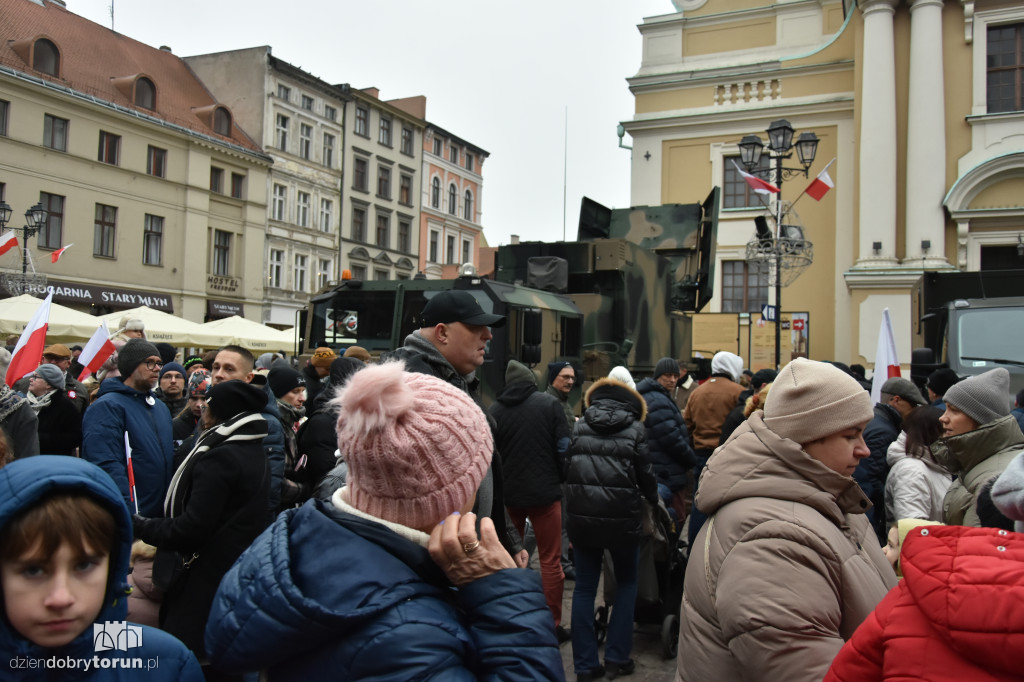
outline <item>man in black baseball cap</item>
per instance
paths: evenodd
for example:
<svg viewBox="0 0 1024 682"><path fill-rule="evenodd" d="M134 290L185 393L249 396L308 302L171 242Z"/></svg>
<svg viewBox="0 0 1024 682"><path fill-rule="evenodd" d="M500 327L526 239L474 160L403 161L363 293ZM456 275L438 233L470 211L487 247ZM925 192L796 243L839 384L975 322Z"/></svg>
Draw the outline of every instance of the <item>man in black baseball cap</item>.
<svg viewBox="0 0 1024 682"><path fill-rule="evenodd" d="M441 291L429 299L421 315L422 327L433 327L439 324L447 324L458 322L474 326L503 327L507 319L503 316L485 313L477 299L468 291L462 290Z"/></svg>

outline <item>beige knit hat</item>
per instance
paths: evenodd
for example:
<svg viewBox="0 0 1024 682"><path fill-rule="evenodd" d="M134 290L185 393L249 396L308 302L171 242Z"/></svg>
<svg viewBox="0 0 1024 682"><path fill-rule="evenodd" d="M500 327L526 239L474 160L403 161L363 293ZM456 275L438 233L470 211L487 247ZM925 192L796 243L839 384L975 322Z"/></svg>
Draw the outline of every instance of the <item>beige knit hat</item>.
<svg viewBox="0 0 1024 682"><path fill-rule="evenodd" d="M870 394L852 377L831 364L799 358L790 363L780 371L767 398L764 410L764 423L780 437L787 438L802 445L867 422L874 418Z"/></svg>

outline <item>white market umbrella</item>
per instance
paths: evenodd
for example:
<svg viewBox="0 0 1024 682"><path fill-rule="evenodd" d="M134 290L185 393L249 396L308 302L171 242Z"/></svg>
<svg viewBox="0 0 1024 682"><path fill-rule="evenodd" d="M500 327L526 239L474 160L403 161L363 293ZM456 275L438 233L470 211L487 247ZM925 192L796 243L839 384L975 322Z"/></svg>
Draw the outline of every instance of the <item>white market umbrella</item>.
<svg viewBox="0 0 1024 682"><path fill-rule="evenodd" d="M105 319L112 335L120 326L120 322L125 316L142 320L146 337L151 342L164 342L176 347L217 348L232 342L220 335L213 333L202 325L171 314L150 308L145 305L137 308L120 311L102 316L97 319Z"/></svg>
<svg viewBox="0 0 1024 682"><path fill-rule="evenodd" d="M287 351L294 347L294 332L287 333L236 315L229 317L211 321L200 326L208 332L218 334L231 340L225 342L241 346L250 350L264 352L282 350Z"/></svg>
<svg viewBox="0 0 1024 682"><path fill-rule="evenodd" d="M100 325L100 318L51 302L46 343L71 343L88 340ZM4 335L21 334L43 300L27 294L0 300L0 332Z"/></svg>

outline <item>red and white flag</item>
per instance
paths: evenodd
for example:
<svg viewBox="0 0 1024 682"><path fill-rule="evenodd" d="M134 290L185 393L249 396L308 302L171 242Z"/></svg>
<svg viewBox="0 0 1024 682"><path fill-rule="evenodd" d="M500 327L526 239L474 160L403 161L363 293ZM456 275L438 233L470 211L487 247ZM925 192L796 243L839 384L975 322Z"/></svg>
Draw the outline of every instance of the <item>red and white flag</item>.
<svg viewBox="0 0 1024 682"><path fill-rule="evenodd" d="M12 386L15 382L34 371L40 363L45 343L52 293L50 292L33 315L18 341L9 364L5 380L8 386Z"/></svg>
<svg viewBox="0 0 1024 682"><path fill-rule="evenodd" d="M0 236L0 255L2 255L18 245L18 240L14 231L9 231Z"/></svg>
<svg viewBox="0 0 1024 682"><path fill-rule="evenodd" d="M779 193L780 189L773 184L743 171L733 160L733 164L737 171L744 179L753 191L759 194Z"/></svg>
<svg viewBox="0 0 1024 682"><path fill-rule="evenodd" d="M834 182L831 178L828 172L828 168L835 162L835 157L818 175L807 188L804 192L817 201L820 201L828 191L834 188Z"/></svg>
<svg viewBox="0 0 1024 682"><path fill-rule="evenodd" d="M63 254L66 250L73 246L73 243L59 249L55 251L51 254L51 263L57 263L59 259Z"/></svg>
<svg viewBox="0 0 1024 682"><path fill-rule="evenodd" d="M115 346L110 340L107 324L104 320L92 336L81 352L77 361L85 367L78 377L78 381L81 381L91 373L97 373L103 364L115 351Z"/></svg>
<svg viewBox="0 0 1024 682"><path fill-rule="evenodd" d="M885 308L883 314L880 329L873 373L871 396L873 403L880 402L881 390L882 386L889 378L901 376L900 364L897 355L896 347L889 310Z"/></svg>

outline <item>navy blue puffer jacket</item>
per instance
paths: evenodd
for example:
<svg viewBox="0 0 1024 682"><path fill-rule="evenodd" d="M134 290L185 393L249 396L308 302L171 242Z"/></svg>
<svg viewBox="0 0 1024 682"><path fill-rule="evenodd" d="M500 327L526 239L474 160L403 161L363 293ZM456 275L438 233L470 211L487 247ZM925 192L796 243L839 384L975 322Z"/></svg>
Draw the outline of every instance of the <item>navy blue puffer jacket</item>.
<svg viewBox="0 0 1024 682"><path fill-rule="evenodd" d="M646 413L644 401L636 391L617 381L605 378L592 385L585 396L586 409L582 418L577 422L570 447L566 478L567 531L571 541L580 546L614 548L637 542L642 534L642 495L653 505L657 505L657 484L651 468L643 420Z"/></svg>
<svg viewBox="0 0 1024 682"><path fill-rule="evenodd" d="M320 500L311 500L300 508L283 512L240 558L222 581L207 626L206 647L213 662L227 672L268 669L273 680L352 679L396 680L526 680L563 679L562 664L537 573L522 569L506 569L454 590L423 547L377 522L347 514Z"/></svg>
<svg viewBox="0 0 1024 682"><path fill-rule="evenodd" d="M647 415L644 423L646 427L652 465L660 483L664 484L674 491L685 486L688 482L687 473L696 463L696 458L689 441L689 435L680 410L667 390L654 379L646 378L637 384L636 388L647 404Z"/></svg>

